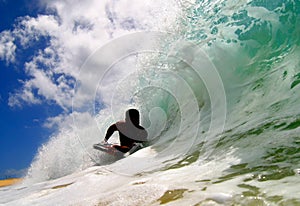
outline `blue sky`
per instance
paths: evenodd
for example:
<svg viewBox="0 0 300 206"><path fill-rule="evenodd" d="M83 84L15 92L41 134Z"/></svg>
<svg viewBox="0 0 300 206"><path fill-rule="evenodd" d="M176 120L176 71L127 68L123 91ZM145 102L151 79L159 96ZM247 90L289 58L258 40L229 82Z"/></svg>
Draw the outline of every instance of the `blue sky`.
<svg viewBox="0 0 300 206"><path fill-rule="evenodd" d="M31 106L17 107L12 107L8 105L9 94L20 88L20 80L26 79L23 68L24 61L30 57L34 48L30 48L24 54L23 51L18 51L16 57L20 60L13 63L8 63L5 61L0 61L0 115L1 113L0 123L1 127L0 132L1 145L0 154L1 158L0 169L0 179L7 175L9 176L13 176L18 174L20 170L28 167L37 151L38 147L47 140L51 132L48 128L43 127L43 123L47 117L55 115L58 112L59 108L44 104ZM8 30L12 30L17 17L28 15L32 16L36 16L37 12L41 12L41 9L37 8L33 2L16 0L18 1L0 1L0 31Z"/></svg>
<svg viewBox="0 0 300 206"><path fill-rule="evenodd" d="M0 0L0 41L0 101L1 123L0 137L1 143L0 154L1 158L0 167L0 178L7 176L17 176L29 167L40 146L48 141L51 135L56 134L65 127L69 127L71 123L67 125L63 123L72 110L72 98L73 90L80 66L92 51L104 41L108 40L109 34L105 32L103 27L111 23L109 19L103 17L103 22L98 20L94 23L95 17L99 17L98 10L105 9L105 4L97 2L85 4L88 11L83 15L81 9L84 5L67 1L58 1L18 0L14 1ZM95 28L101 26L100 34ZM91 38L90 32L94 33L95 38Z"/></svg>

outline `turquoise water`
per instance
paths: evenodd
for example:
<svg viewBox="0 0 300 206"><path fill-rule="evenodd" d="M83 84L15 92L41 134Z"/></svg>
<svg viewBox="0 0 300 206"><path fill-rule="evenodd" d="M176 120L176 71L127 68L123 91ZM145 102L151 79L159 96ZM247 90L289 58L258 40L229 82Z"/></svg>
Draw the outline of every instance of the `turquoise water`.
<svg viewBox="0 0 300 206"><path fill-rule="evenodd" d="M235 148L235 154L241 158L241 162L230 166L222 176L208 180L213 184L218 184L238 178L237 187L245 189L236 201L238 203L257 205L277 204L282 205L300 205L299 196L299 189L292 188L299 182L300 153L299 146L300 141L299 130L300 123L299 96L300 52L299 48L300 38L300 1L198 1L188 9L189 16L183 18L185 29L184 34L185 38L200 44L204 41L206 50L214 56L213 61L221 73L227 93L228 108L227 127L221 135L213 155L217 155ZM274 194L276 190L285 190L291 194L289 198ZM215 50L222 50L221 54Z"/></svg>
<svg viewBox="0 0 300 206"><path fill-rule="evenodd" d="M298 187L300 175L300 135L300 112L299 108L300 98L299 92L300 74L300 51L299 47L300 39L300 1L259 1L197 1L193 4L182 2L185 7L185 12L178 21L181 25L178 36L199 45L207 54L218 70L224 85L226 96L227 115L224 131L214 136L211 141L205 129L198 132L194 145L184 158L174 164L170 164L163 168L167 170L181 168L191 164L215 160L229 153L238 158L238 163L230 163L230 166L223 171L222 175L195 181L205 182L209 185L230 185L238 191L231 204L252 205L300 205L300 191ZM170 99L170 95L159 93L159 96L165 96L164 101L142 103L142 108L149 107L159 107L166 111L168 131L162 133L163 137L179 138L172 132L176 130L182 122L173 117L174 109L179 114L182 109L191 115L197 111L193 109L176 107ZM205 98L200 81L190 71L187 66L183 66L178 63L176 72L187 82L196 96L200 110L204 114L199 122L189 123L192 125L199 124L205 128L206 106L209 98ZM189 138L188 129L184 128L184 132L176 131L176 134L185 135ZM174 81L166 78L169 82L170 86ZM213 144L207 144L210 140ZM207 189L211 186L207 186L203 190ZM157 74L161 71L156 69Z"/></svg>

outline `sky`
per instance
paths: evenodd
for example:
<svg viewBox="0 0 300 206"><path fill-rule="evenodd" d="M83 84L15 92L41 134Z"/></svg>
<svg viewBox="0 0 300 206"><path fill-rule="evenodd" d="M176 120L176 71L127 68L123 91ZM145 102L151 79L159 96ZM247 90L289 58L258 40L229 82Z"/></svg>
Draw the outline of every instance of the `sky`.
<svg viewBox="0 0 300 206"><path fill-rule="evenodd" d="M0 121L0 178L7 176L18 176L28 168L35 157L40 147L54 137L65 136L63 131L72 127L72 115L82 116L82 125L86 120L86 114L78 112L74 115L74 108L79 112L81 107L94 98L92 94L94 87L98 82L89 82L89 71L81 71L81 67L88 57L104 45L118 37L139 31L156 30L165 30L166 26L174 21L175 6L170 9L169 5L176 5L167 1L153 0L142 1L138 0L105 0L101 1L95 0L82 1L78 0L0 0L0 110L1 114ZM107 88L114 88L116 76L120 74L119 70L106 81L107 90L100 91L100 100L102 107L109 106L111 93ZM76 94L76 85L81 87L80 94ZM163 20L164 25L157 23L154 19ZM76 102L72 101L75 95L77 95Z"/></svg>
<svg viewBox="0 0 300 206"><path fill-rule="evenodd" d="M16 55L17 61L7 61L1 51L0 72L0 126L0 139L1 143L0 154L1 159L0 164L0 178L4 178L7 176L19 176L24 173L24 169L28 167L37 151L39 146L45 142L53 131L43 126L43 122L47 117L56 115L61 109L58 107L44 104L40 105L21 107L14 107L9 105L9 100L10 94L19 89L22 84L20 81L23 81L27 78L22 67L25 59L30 58L34 48L30 48L22 54L20 53L24 51L17 51L18 55ZM0 1L0 31L11 30L13 27L18 17L27 15L36 16L38 12L42 11L36 6L35 2L23 1L16 0L18 1ZM2 37L1 39L1 45L3 45ZM1 37L4 36L2 32Z"/></svg>

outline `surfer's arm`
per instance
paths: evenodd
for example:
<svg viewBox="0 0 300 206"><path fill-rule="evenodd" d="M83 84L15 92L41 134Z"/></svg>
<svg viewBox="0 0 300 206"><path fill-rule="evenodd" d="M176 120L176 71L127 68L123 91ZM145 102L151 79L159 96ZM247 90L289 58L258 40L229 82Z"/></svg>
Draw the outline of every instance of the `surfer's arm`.
<svg viewBox="0 0 300 206"><path fill-rule="evenodd" d="M107 131L104 139L105 142L110 138L115 131L117 131L117 127L116 124L114 124L110 126Z"/></svg>

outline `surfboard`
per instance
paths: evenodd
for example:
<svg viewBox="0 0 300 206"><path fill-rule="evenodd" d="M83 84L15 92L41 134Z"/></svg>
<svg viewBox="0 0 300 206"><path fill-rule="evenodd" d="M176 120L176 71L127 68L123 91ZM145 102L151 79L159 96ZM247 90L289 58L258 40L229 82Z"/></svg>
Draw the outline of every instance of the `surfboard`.
<svg viewBox="0 0 300 206"><path fill-rule="evenodd" d="M114 156L123 156L125 157L137 151L143 147L144 146L140 143L135 143L134 145L128 152L124 153L121 152L113 147L115 145L107 143L101 144L103 143L93 144L93 148L107 153Z"/></svg>
<svg viewBox="0 0 300 206"><path fill-rule="evenodd" d="M108 144L97 143L99 144L94 144L93 147L95 149L97 149L101 151L107 152L112 149L112 146L114 145L110 144L106 143Z"/></svg>

